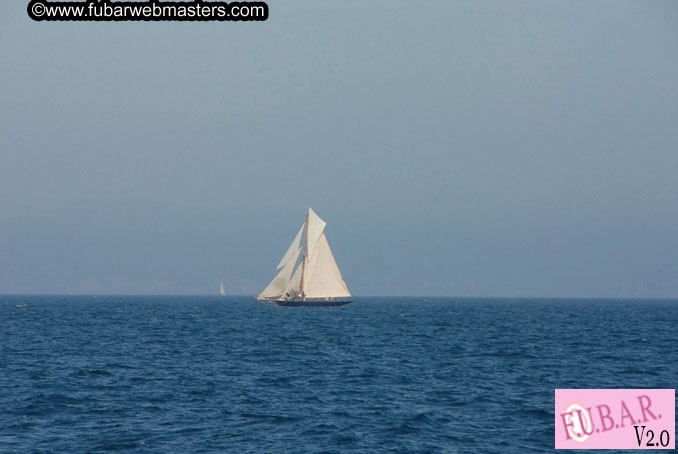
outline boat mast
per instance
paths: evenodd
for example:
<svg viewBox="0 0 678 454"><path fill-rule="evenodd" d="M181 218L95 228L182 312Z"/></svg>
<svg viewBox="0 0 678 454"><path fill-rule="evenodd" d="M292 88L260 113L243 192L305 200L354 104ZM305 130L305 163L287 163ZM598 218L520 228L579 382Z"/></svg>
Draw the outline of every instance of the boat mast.
<svg viewBox="0 0 678 454"><path fill-rule="evenodd" d="M308 213L307 211L307 216L305 230L304 247L303 251L302 264L302 271L300 287L300 294L304 296L304 281L305 267L307 259L308 235L309 223L310 207Z"/></svg>

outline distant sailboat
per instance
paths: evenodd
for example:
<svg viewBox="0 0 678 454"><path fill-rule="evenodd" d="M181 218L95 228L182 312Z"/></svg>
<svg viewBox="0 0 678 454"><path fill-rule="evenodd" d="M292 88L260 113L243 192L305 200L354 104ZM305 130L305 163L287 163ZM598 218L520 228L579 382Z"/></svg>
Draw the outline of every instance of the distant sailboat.
<svg viewBox="0 0 678 454"><path fill-rule="evenodd" d="M351 294L348 289L334 258L324 232L326 224L309 206L306 221L302 225L295 238L277 267L280 271L266 288L258 295L257 300L274 301L281 306L340 306L350 303Z"/></svg>
<svg viewBox="0 0 678 454"><path fill-rule="evenodd" d="M224 287L223 282L221 282L220 289L220 295L225 296L223 295L227 295L226 294Z"/></svg>

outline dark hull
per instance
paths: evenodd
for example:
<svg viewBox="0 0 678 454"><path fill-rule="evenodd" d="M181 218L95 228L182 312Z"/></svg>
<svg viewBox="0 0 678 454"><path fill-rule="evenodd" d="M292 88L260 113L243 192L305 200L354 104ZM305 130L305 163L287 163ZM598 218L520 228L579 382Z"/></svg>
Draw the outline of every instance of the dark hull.
<svg viewBox="0 0 678 454"><path fill-rule="evenodd" d="M279 300L274 301L280 306L287 307L334 307L343 306L348 304L353 301L347 300L308 300L304 301L300 300L287 300L283 301Z"/></svg>

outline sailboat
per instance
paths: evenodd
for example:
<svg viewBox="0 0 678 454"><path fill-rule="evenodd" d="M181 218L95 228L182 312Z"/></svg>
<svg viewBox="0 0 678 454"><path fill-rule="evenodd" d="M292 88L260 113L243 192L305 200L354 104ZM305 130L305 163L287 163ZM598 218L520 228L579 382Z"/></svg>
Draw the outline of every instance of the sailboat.
<svg viewBox="0 0 678 454"><path fill-rule="evenodd" d="M292 243L276 268L280 270L268 286L258 295L257 299L263 301L273 301L282 306L342 306L351 302L351 295L336 263L324 232L327 224L309 207L306 219L296 235Z"/></svg>
<svg viewBox="0 0 678 454"><path fill-rule="evenodd" d="M225 296L226 294L224 287L223 282L221 282L220 289L220 294L221 296Z"/></svg>

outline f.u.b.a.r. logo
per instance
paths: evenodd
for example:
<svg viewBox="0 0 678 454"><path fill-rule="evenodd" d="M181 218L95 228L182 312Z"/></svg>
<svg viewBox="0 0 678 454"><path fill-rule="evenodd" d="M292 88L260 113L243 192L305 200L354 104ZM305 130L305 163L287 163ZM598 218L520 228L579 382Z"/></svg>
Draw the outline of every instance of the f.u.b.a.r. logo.
<svg viewBox="0 0 678 454"><path fill-rule="evenodd" d="M649 395L636 395L636 399L628 402L622 399L614 403L602 403L592 406L585 406L576 402L570 403L560 415L564 429L565 439L580 443L584 443L597 434L605 433L615 430L635 430L636 438L639 446L656 447L666 447L670 444L671 435L668 430L663 430L659 433L647 428L647 424L663 419L662 415L652 410L652 401Z"/></svg>

